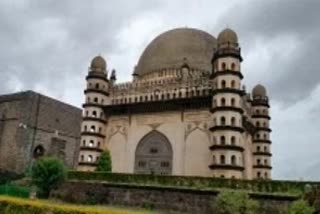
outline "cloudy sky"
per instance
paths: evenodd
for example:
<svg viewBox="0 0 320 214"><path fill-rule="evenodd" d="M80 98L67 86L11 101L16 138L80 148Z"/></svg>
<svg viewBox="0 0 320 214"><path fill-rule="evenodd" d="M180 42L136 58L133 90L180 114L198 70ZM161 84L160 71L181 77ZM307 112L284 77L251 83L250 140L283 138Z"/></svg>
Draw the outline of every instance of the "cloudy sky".
<svg viewBox="0 0 320 214"><path fill-rule="evenodd" d="M116 68L119 81L130 81L133 68L146 45L156 36L162 32L177 27L190 27L202 29L215 36L227 25L238 33L244 59L242 70L245 77L244 81L249 90L258 82L267 86L272 106L273 174L275 179L287 179L320 180L320 119L320 58L320 1L316 0L244 0L240 1L232 0L136 0L132 1L124 0L94 1L78 0L59 1L53 0L0 0L0 93L9 93L26 90L33 90L64 101L80 107L84 97L83 92L86 74L91 58L100 54L107 59L109 69Z"/></svg>

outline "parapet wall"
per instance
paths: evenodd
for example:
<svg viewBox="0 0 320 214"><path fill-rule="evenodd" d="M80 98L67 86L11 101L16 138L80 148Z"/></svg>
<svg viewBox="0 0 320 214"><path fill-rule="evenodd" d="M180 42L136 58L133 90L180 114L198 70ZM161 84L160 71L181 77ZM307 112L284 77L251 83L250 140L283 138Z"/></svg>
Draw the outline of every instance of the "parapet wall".
<svg viewBox="0 0 320 214"><path fill-rule="evenodd" d="M65 183L57 190L53 192L51 196L70 203L95 204L99 204L146 208L150 208L156 210L160 210L178 213L197 213L206 214L213 213L212 208L218 195L218 191L212 190L202 190L181 188L133 185L123 184L114 184L103 182L79 181L70 181ZM294 196L276 195L264 194L258 193L260 194L250 194L250 197L256 200L260 203L261 209L259 213L264 214L279 214L283 212L291 202L298 198Z"/></svg>

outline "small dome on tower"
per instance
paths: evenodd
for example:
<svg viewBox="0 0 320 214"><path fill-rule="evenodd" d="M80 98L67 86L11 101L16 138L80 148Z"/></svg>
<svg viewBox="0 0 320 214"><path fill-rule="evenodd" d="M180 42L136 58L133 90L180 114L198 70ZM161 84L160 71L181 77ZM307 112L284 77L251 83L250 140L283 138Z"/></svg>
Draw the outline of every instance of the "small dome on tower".
<svg viewBox="0 0 320 214"><path fill-rule="evenodd" d="M266 90L264 86L260 84L257 85L253 88L252 93L253 97L258 96L263 97L267 96Z"/></svg>
<svg viewBox="0 0 320 214"><path fill-rule="evenodd" d="M106 70L106 62L104 58L100 56L96 56L96 58L95 56L91 62L91 68L94 69L98 69L102 71Z"/></svg>
<svg viewBox="0 0 320 214"><path fill-rule="evenodd" d="M236 33L232 29L228 28L225 29L219 33L218 38L218 44L227 44L225 43L237 44L238 42L238 37Z"/></svg>

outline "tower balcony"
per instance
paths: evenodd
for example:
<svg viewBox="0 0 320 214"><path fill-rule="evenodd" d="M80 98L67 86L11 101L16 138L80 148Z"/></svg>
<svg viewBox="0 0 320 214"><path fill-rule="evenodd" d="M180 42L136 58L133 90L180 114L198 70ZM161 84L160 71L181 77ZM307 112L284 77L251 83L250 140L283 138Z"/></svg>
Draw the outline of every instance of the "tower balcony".
<svg viewBox="0 0 320 214"><path fill-rule="evenodd" d="M271 170L272 168L272 166L259 164L260 165L254 165L253 168L266 169Z"/></svg>
<svg viewBox="0 0 320 214"><path fill-rule="evenodd" d="M244 129L241 127L234 126L230 125L218 125L214 126L209 129L211 132L222 131L234 131L242 133L244 132Z"/></svg>
<svg viewBox="0 0 320 214"><path fill-rule="evenodd" d="M236 94L240 96L241 96L245 95L245 91L243 90L232 88L221 88L219 89L214 89L212 93L213 96L220 93L227 93Z"/></svg>
<svg viewBox="0 0 320 214"><path fill-rule="evenodd" d="M105 73L101 72L90 71L88 75L86 77L87 82L89 79L101 79L106 81L107 83L108 81L107 77Z"/></svg>
<svg viewBox="0 0 320 214"><path fill-rule="evenodd" d="M210 78L213 79L219 76L224 76L229 75L238 76L242 81L243 77L243 75L240 71L236 71L227 69L226 70L220 71L216 71L211 74Z"/></svg>
<svg viewBox="0 0 320 214"><path fill-rule="evenodd" d="M221 150L225 150L243 152L244 150L244 148L240 146L236 145L227 144L221 145L223 144L217 144L213 145L209 147L211 151Z"/></svg>
<svg viewBox="0 0 320 214"><path fill-rule="evenodd" d="M253 155L262 156L266 156L270 157L273 155L269 152L263 152L259 151L261 152L253 152Z"/></svg>
<svg viewBox="0 0 320 214"><path fill-rule="evenodd" d="M87 95L89 93L95 93L102 94L106 96L109 96L109 93L100 89L96 89L90 88L92 89L86 89L84 90L84 94Z"/></svg>
<svg viewBox="0 0 320 214"><path fill-rule="evenodd" d="M222 170L230 170L243 171L244 169L244 167L239 165L227 164L212 164L208 167L213 170L217 169Z"/></svg>
<svg viewBox="0 0 320 214"><path fill-rule="evenodd" d="M105 119L100 118L96 117L92 117L86 116L81 120L86 121L92 121L101 123L106 124L107 123Z"/></svg>
<svg viewBox="0 0 320 214"><path fill-rule="evenodd" d="M230 111L237 112L241 114L245 111L242 108L234 106L216 106L212 108L211 107L210 112L213 113L220 111Z"/></svg>
<svg viewBox="0 0 320 214"><path fill-rule="evenodd" d="M236 48L232 46L225 46L227 47L222 47L218 48L214 53L214 57L213 55L212 61L214 61L219 58L224 57L233 57L239 59L240 62L244 60L243 59L241 56L241 50L240 48Z"/></svg>
<svg viewBox="0 0 320 214"><path fill-rule="evenodd" d="M81 131L81 136L91 136L96 137L105 138L105 135L101 134L102 133L95 132L83 131L82 133Z"/></svg>
<svg viewBox="0 0 320 214"><path fill-rule="evenodd" d="M98 147L83 146L81 146L80 149L82 151L89 151L100 152L98 153L103 152L103 149L102 149Z"/></svg>
<svg viewBox="0 0 320 214"><path fill-rule="evenodd" d="M256 114L252 115L252 118L256 118L257 119L261 118L271 120L271 117L269 115L263 114Z"/></svg>

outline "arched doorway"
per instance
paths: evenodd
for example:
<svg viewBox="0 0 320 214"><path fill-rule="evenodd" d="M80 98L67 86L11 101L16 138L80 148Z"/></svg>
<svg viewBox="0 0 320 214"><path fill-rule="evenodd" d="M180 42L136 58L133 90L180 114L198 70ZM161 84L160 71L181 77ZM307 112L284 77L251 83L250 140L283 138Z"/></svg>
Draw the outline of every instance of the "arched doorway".
<svg viewBox="0 0 320 214"><path fill-rule="evenodd" d="M135 166L134 172L140 174L147 174L168 175L172 175L172 165L173 153L171 145L168 139L164 135L157 131L153 131L148 134L142 138L142 139L138 144L135 154Z"/></svg>

